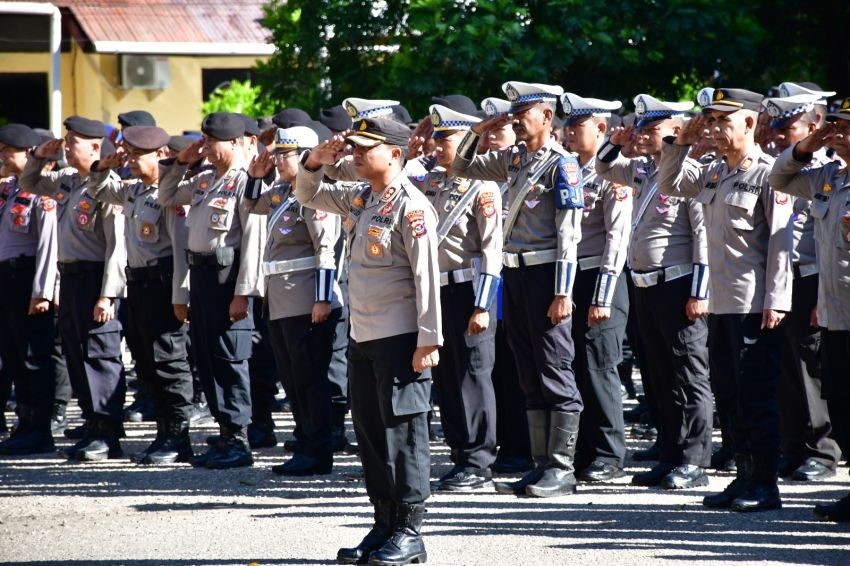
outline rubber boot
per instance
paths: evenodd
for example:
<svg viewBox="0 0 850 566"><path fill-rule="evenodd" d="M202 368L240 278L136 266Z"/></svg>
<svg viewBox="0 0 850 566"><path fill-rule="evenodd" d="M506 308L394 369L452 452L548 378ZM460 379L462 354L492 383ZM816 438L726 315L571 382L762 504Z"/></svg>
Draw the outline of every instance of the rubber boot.
<svg viewBox="0 0 850 566"><path fill-rule="evenodd" d="M392 534L395 522L395 505L389 500L379 500L373 503L374 511L374 523L371 529L359 544L352 548L339 548L337 555L337 564L364 564L368 562L369 556L372 552L382 547Z"/></svg>
<svg viewBox="0 0 850 566"><path fill-rule="evenodd" d="M745 492L749 487L753 477L753 464L752 455L746 454L736 453L734 457L737 469L736 474L736 478L720 493L704 497L703 501L703 505L710 508L730 508L734 500Z"/></svg>
<svg viewBox="0 0 850 566"><path fill-rule="evenodd" d="M425 511L425 505L420 503L415 504L399 503L397 507L395 526L392 534L380 549L373 551L369 557L368 564L376 566L388 566L403 565L413 563L423 563L427 561L427 555L421 535L421 528Z"/></svg>
<svg viewBox="0 0 850 566"><path fill-rule="evenodd" d="M518 480L513 482L496 482L494 486L497 493L520 495L525 493L525 488L529 485L537 482L542 477L548 462L547 431L547 422L548 412L544 410L528 410L527 415L531 452L535 467Z"/></svg>
<svg viewBox="0 0 850 566"><path fill-rule="evenodd" d="M782 505L777 484L778 478L778 462L779 458L778 454L762 454L752 456L753 468L752 480L747 490L734 499L731 504L732 510L742 512L750 512L781 509Z"/></svg>
<svg viewBox="0 0 850 566"><path fill-rule="evenodd" d="M574 460L579 424L580 412L560 412L552 411L550 415L550 423L548 449L549 463L540 480L527 486L525 491L527 495L537 497L551 497L576 493L576 479L574 473Z"/></svg>

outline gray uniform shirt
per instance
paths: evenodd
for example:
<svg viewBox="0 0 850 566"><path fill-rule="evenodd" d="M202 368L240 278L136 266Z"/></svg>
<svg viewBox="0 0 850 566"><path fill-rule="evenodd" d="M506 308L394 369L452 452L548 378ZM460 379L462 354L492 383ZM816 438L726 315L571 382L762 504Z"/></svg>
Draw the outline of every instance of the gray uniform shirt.
<svg viewBox="0 0 850 566"><path fill-rule="evenodd" d="M624 183L614 183L606 180L596 173L596 159L592 158L582 166L584 185L584 201L585 207L582 212L581 231L581 239L578 244L577 252L578 258L601 256L600 272L618 275L622 270L626 260L631 229L631 219L633 199L631 188Z"/></svg>
<svg viewBox="0 0 850 566"><path fill-rule="evenodd" d="M796 265L810 265L816 263L816 243L814 237L814 219L809 212L811 203L807 198L795 197L793 204L793 239L792 262ZM826 152L823 148L814 154L812 161L806 166L815 168L820 167L831 161L827 156Z"/></svg>
<svg viewBox="0 0 850 566"><path fill-rule="evenodd" d="M100 296L112 298L123 297L125 293L125 282L126 250L124 240L124 219L120 207L96 201L85 192L85 182L74 168L67 168L57 171L41 172L47 160L30 155L21 178L20 183L24 190L44 196L50 196L56 201L58 213L58 259L60 263L80 261L105 262Z"/></svg>
<svg viewBox="0 0 850 566"><path fill-rule="evenodd" d="M271 320L311 314L315 299L316 269L335 270L337 265L334 250L341 228L341 219L338 215L311 209L298 203L295 199L289 183L277 183L260 195L259 199L248 201L248 205L254 214L268 215L269 219L267 240L265 244L264 261L269 262L315 257L317 267L288 273L270 275L266 277L266 300ZM334 280L332 308L338 308L342 306L339 284Z"/></svg>
<svg viewBox="0 0 850 566"><path fill-rule="evenodd" d="M817 312L820 325L834 331L850 331L850 174L840 162L831 162L816 166L798 161L793 157L793 147L789 147L777 158L769 177L770 184L777 190L811 201L810 214L814 222L814 238L817 244L817 260L819 271L819 282Z"/></svg>
<svg viewBox="0 0 850 566"><path fill-rule="evenodd" d="M167 207L160 204L158 186L146 186L142 180L123 180L114 170L92 171L88 179L86 192L100 201L123 207L126 225L125 231L128 267L138 268L156 265L160 258L173 256L172 304L189 304L188 267L185 254L188 238L188 228L186 224L187 206Z"/></svg>
<svg viewBox="0 0 850 566"><path fill-rule="evenodd" d="M189 230L187 249L193 252L209 253L225 246L240 250L240 264L234 292L234 296L263 296L263 281L260 264L265 242L265 224L259 216L251 214L248 200L244 195L247 176L240 163L236 165L220 178L216 178L216 171L208 169L189 179L184 178L189 166L174 162L163 167L164 173L160 178L159 197L162 206L173 207L191 205L187 218Z"/></svg>
<svg viewBox="0 0 850 566"><path fill-rule="evenodd" d="M31 298L53 301L57 275L57 222L56 201L49 197L42 197L22 191L15 177L0 179L0 262L23 256L35 258L35 270Z"/></svg>
<svg viewBox="0 0 850 566"><path fill-rule="evenodd" d="M774 159L765 153L756 145L750 150L736 169L729 171L725 159L717 159L705 165L687 157L689 146L681 146L665 141L663 145L659 179L659 191L665 194L690 197L705 205L709 247L709 263L711 270L709 311L716 314L734 314L757 313L767 309L786 311L791 309L792 272L791 265L792 231L791 223L792 203L787 194L774 192L767 180Z"/></svg>
<svg viewBox="0 0 850 566"><path fill-rule="evenodd" d="M301 165L296 181L295 195L301 203L312 208L344 216L350 254L349 289L349 303L351 314L351 336L358 343L408 333L418 333L417 346L433 346L442 344L438 257L436 239L437 220L435 211L424 195L409 182L406 173L401 172L380 195L372 195L369 183L323 182L323 168L311 173Z"/></svg>
<svg viewBox="0 0 850 566"><path fill-rule="evenodd" d="M618 146L606 142L600 149L596 163L596 170L600 177L615 183L634 187L634 196L631 225L632 229L629 250L629 267L638 272L646 272L689 263L705 265L709 264L703 205L678 196L670 196L659 191L659 171L652 158L644 157L629 159L620 154Z"/></svg>

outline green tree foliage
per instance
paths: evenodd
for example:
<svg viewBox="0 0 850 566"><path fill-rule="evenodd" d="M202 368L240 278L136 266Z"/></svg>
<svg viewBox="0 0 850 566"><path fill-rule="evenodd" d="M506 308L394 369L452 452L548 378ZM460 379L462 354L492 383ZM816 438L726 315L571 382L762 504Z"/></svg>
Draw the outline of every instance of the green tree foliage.
<svg viewBox="0 0 850 566"><path fill-rule="evenodd" d="M431 95L463 92L475 100L502 94L501 83L510 79L557 84L579 94L620 99L630 108L630 99L640 91L662 97L691 99L701 86L736 86L761 91L784 80L815 80L836 90L850 88L850 60L830 41L850 23L850 3L794 0L411 0L271 0L264 23L271 30L278 53L260 67L265 95L279 106L297 106L313 112L352 96L399 99L416 115L424 115Z"/></svg>
<svg viewBox="0 0 850 566"><path fill-rule="evenodd" d="M236 80L232 80L227 85L216 88L202 105L202 115L221 111L242 113L255 118L273 113L274 105L261 96L262 87L258 86L252 86L251 81L247 80L243 82Z"/></svg>

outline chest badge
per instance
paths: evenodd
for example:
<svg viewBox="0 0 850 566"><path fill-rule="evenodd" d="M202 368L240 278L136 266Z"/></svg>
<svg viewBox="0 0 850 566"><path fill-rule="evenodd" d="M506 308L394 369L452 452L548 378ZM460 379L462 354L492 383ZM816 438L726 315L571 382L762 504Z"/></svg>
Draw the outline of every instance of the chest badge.
<svg viewBox="0 0 850 566"><path fill-rule="evenodd" d="M382 253L382 249L381 245L376 243L372 243L369 247L370 254L373 256L380 256Z"/></svg>

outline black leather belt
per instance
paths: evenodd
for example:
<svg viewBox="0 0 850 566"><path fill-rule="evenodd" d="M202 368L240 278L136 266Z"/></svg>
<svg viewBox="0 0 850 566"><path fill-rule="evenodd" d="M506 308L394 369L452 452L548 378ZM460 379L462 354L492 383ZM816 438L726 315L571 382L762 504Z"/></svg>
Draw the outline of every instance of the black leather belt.
<svg viewBox="0 0 850 566"><path fill-rule="evenodd" d="M75 261L71 262L58 262L58 268L60 275L70 275L100 270L103 270L104 266L104 262L88 261Z"/></svg>
<svg viewBox="0 0 850 566"><path fill-rule="evenodd" d="M9 259L4 261L0 261L0 274L7 274L14 273L19 270L28 268L31 269L35 264L35 257L31 256L20 256L18 257Z"/></svg>

